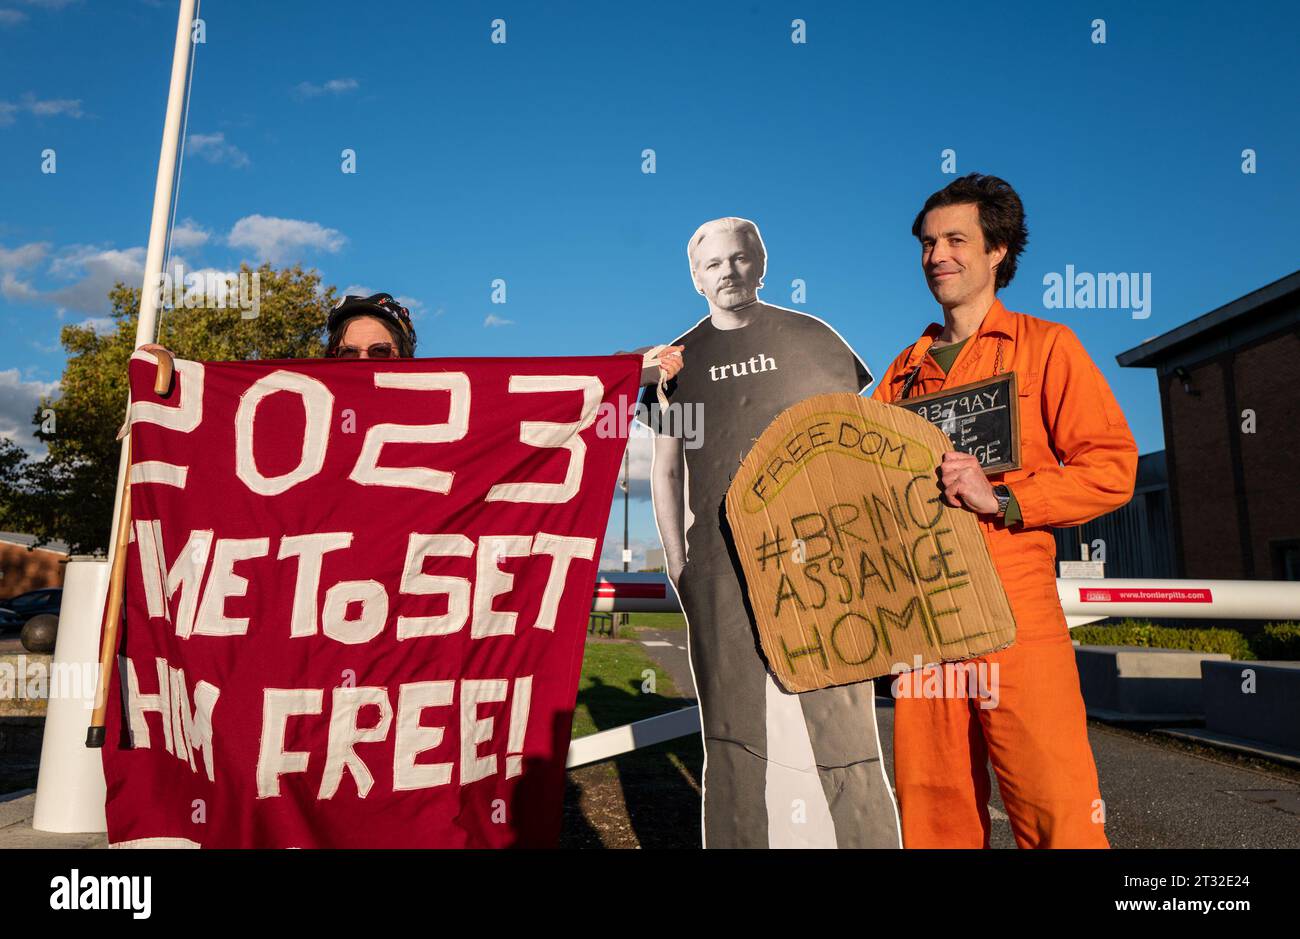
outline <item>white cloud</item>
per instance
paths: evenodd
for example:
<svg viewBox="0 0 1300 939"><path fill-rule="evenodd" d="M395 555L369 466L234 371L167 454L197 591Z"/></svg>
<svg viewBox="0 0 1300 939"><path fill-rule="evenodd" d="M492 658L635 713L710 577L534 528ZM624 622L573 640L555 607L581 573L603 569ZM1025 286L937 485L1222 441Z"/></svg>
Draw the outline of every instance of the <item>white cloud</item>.
<svg viewBox="0 0 1300 939"><path fill-rule="evenodd" d="M34 265L44 258L48 252L50 244L46 242L35 242L22 245L13 249L7 249L0 245L0 270L17 270Z"/></svg>
<svg viewBox="0 0 1300 939"><path fill-rule="evenodd" d="M277 264L291 259L307 250L318 250L336 254L346 242L346 238L338 231L310 221L270 217L254 214L237 220L226 241L232 247L253 249L257 259Z"/></svg>
<svg viewBox="0 0 1300 939"><path fill-rule="evenodd" d="M616 522L612 515L607 532L600 559L599 570L621 572L623 543L622 533L622 518L620 514ZM656 549L661 547L657 539L649 540L637 537L629 537L629 550L632 556L629 565L630 572L638 572L645 568L646 553L647 549Z"/></svg>
<svg viewBox="0 0 1300 939"><path fill-rule="evenodd" d="M247 155L233 144L226 142L223 131L212 134L189 134L187 141L187 148L190 154L213 164L228 164L237 168L248 166L250 161Z"/></svg>
<svg viewBox="0 0 1300 939"><path fill-rule="evenodd" d="M20 280L12 272L6 271L0 277L0 293L5 299L18 302L27 302L39 298L39 293L28 282Z"/></svg>
<svg viewBox="0 0 1300 939"><path fill-rule="evenodd" d="M20 302L34 300L39 293L25 281L19 279L16 272L35 265L45 257L50 245L44 242L25 244L10 250L0 245L0 294L6 299Z"/></svg>
<svg viewBox="0 0 1300 939"><path fill-rule="evenodd" d="M640 421L631 420L628 446L629 460L629 475L632 480L645 482L650 479L653 450L654 433Z"/></svg>
<svg viewBox="0 0 1300 939"><path fill-rule="evenodd" d="M25 13L17 10L7 9L0 9L0 25L5 26L11 26L22 22L27 18Z"/></svg>
<svg viewBox="0 0 1300 939"><path fill-rule="evenodd" d="M181 265L173 265L170 273L172 279L165 298L169 302L189 307L210 305L215 306L226 306L239 303L239 271L225 270L210 267L192 270Z"/></svg>
<svg viewBox="0 0 1300 939"><path fill-rule="evenodd" d="M74 325L83 328L89 328L101 336L111 334L115 332L117 327L116 321L111 317L104 316L87 318Z"/></svg>
<svg viewBox="0 0 1300 939"><path fill-rule="evenodd" d="M37 302L53 306L60 320L68 311L91 315L79 324L103 332L111 323L101 315L107 310L109 292L120 282L136 288L142 284L146 249L142 246L120 249L91 245L68 245L49 256L49 243L31 243L11 249L0 246L0 296L15 302ZM238 271L190 266L179 253L173 253L169 272L173 283L178 276L185 278L184 295L193 294L201 298L210 293L216 303L224 303L228 292L237 289ZM204 244L212 235L188 219L174 231L173 248L181 248ZM48 289L36 290L28 279L21 279L16 272L33 266L48 257L49 262L41 281Z"/></svg>
<svg viewBox="0 0 1300 939"><path fill-rule="evenodd" d="M629 418L627 451L629 458L629 494L634 501L642 501L651 499L650 482L654 436L648 427L633 418ZM622 490L617 485L614 494L616 502L621 502ZM618 481L621 487L623 476L622 462L620 458Z"/></svg>
<svg viewBox="0 0 1300 939"><path fill-rule="evenodd" d="M338 95L357 89L358 83L356 79L350 78L330 79L319 85L306 81L299 83L294 89L296 97L303 98L310 98L328 94Z"/></svg>
<svg viewBox="0 0 1300 939"><path fill-rule="evenodd" d="M0 437L9 439L30 452L36 453L45 449L34 437L32 419L42 396L52 396L58 392L59 382L25 381L17 368L0 371Z"/></svg>
<svg viewBox="0 0 1300 939"><path fill-rule="evenodd" d="M515 324L513 320L498 317L494 314L490 314L484 319L483 327L501 327Z"/></svg>
<svg viewBox="0 0 1300 939"><path fill-rule="evenodd" d="M400 295L395 297L398 303L406 307L410 313L413 319L421 318L426 311L425 304L420 300L410 296Z"/></svg>
<svg viewBox="0 0 1300 939"><path fill-rule="evenodd" d="M81 99L39 99L27 92L17 104L7 101L0 101L0 126L6 126L13 123L18 112L26 112L39 117L64 116L79 118L84 116L81 106Z"/></svg>
<svg viewBox="0 0 1300 939"><path fill-rule="evenodd" d="M75 118L79 118L83 116L80 99L61 99L39 100L29 94L24 96L22 106L33 114L39 116L50 116L65 115Z"/></svg>
<svg viewBox="0 0 1300 939"><path fill-rule="evenodd" d="M119 281L135 287L143 282L145 248L141 246L125 249L104 249L91 246L72 246L51 262L49 270L52 275L76 280L71 285L40 294L41 298L60 308L89 313L99 313L105 309L109 292Z"/></svg>
<svg viewBox="0 0 1300 939"><path fill-rule="evenodd" d="M194 220L187 218L172 229L171 244L173 248L182 250L203 245L210 239L210 233L199 226Z"/></svg>

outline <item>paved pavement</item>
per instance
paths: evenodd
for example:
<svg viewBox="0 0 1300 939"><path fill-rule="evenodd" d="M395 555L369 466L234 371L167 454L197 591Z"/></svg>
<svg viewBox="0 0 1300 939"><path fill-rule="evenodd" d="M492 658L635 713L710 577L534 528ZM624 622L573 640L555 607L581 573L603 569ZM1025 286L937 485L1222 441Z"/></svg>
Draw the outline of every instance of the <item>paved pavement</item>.
<svg viewBox="0 0 1300 939"><path fill-rule="evenodd" d="M60 834L35 831L31 828L35 802L35 791L31 789L0 795L0 849L27 848L107 848L105 833L82 833Z"/></svg>
<svg viewBox="0 0 1300 939"><path fill-rule="evenodd" d="M1300 848L1300 773L1289 768L1236 758L1207 748L1188 746L1159 735L1113 727L1090 720L1088 729L1106 809L1106 832L1113 848ZM994 781L990 812L992 820L991 845L996 848L1016 845ZM893 779L892 731L894 714L891 700L877 698L877 712L888 775Z"/></svg>
<svg viewBox="0 0 1300 939"><path fill-rule="evenodd" d="M659 629L639 628L637 632L637 640L648 655L664 668L675 685L679 696L694 700L696 695L686 643L686 631L682 629Z"/></svg>

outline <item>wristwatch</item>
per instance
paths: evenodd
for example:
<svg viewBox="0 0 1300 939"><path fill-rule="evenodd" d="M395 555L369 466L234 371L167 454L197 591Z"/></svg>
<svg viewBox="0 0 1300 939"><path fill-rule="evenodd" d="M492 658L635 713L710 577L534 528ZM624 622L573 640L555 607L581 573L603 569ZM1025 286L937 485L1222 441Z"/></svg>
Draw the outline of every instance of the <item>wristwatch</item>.
<svg viewBox="0 0 1300 939"><path fill-rule="evenodd" d="M996 517L1000 518L1005 518L1010 499L1010 490L1005 484L997 484L992 487L992 490L997 499L997 506Z"/></svg>

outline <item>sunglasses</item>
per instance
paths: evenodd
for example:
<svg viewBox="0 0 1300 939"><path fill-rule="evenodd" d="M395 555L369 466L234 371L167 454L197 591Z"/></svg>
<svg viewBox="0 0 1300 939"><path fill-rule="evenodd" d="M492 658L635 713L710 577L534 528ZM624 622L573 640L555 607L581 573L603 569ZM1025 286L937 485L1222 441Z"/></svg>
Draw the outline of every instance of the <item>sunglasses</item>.
<svg viewBox="0 0 1300 939"><path fill-rule="evenodd" d="M362 352L365 352L368 358L377 359L387 359L396 357L396 350L392 343L377 343L364 348L347 345L340 346L334 356L343 359L357 359L361 357Z"/></svg>

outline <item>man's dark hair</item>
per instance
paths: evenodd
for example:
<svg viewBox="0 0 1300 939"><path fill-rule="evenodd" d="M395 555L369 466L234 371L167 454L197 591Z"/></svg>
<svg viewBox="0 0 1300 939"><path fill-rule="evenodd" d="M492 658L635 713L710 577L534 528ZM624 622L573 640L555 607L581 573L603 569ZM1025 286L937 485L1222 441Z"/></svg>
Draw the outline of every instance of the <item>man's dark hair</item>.
<svg viewBox="0 0 1300 939"><path fill-rule="evenodd" d="M1011 282L1017 270L1018 260L1028 241L1028 234L1021 199L1010 184L995 176L972 173L955 180L929 197L913 223L912 234L919 239L926 214L934 208L960 204L973 204L977 206L980 223L987 252L999 247L1006 247L1006 255L998 265L995 286L1000 289Z"/></svg>

